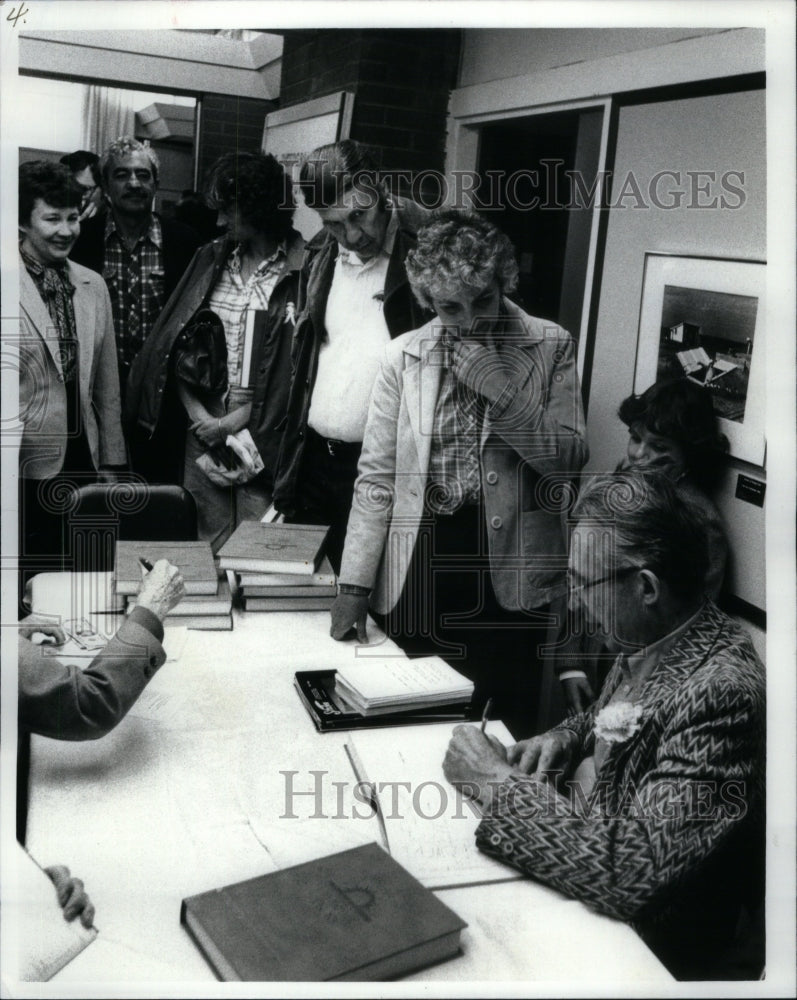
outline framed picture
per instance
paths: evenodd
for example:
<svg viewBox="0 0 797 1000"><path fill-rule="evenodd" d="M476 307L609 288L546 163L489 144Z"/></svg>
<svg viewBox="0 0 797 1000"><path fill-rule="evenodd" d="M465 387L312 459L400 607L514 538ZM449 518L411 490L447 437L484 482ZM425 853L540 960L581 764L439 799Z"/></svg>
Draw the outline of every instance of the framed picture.
<svg viewBox="0 0 797 1000"><path fill-rule="evenodd" d="M634 391L639 394L655 382L684 375L710 395L730 447L731 456L763 467L765 459L765 353L764 349L765 289L766 263L739 260L646 253L636 357Z"/></svg>
<svg viewBox="0 0 797 1000"><path fill-rule="evenodd" d="M341 91L272 112L266 115L260 151L274 155L293 176L296 210L293 224L306 241L310 239L321 229L320 217L306 206L296 183L297 167L303 156L319 146L339 141L348 138L353 114L354 93L346 91Z"/></svg>

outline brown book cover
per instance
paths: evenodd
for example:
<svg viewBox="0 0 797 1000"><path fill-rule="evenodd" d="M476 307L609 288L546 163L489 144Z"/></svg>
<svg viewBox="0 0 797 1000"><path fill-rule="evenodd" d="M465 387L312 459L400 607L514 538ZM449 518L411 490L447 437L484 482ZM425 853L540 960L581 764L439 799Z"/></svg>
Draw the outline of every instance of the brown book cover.
<svg viewBox="0 0 797 1000"><path fill-rule="evenodd" d="M214 595L218 593L219 581L210 544L206 541L127 541L119 540L116 545L115 577L116 593L126 595L137 595L142 579L142 570L138 558L143 558L153 564L164 558L178 567L184 578L186 595Z"/></svg>
<svg viewBox="0 0 797 1000"><path fill-rule="evenodd" d="M218 552L220 569L257 573L282 573L312 575L318 567L329 527L319 526L253 521L243 521Z"/></svg>
<svg viewBox="0 0 797 1000"><path fill-rule="evenodd" d="M374 981L397 977L458 954L461 929L468 925L376 844L372 843L188 898L182 902L180 919L222 981Z"/></svg>

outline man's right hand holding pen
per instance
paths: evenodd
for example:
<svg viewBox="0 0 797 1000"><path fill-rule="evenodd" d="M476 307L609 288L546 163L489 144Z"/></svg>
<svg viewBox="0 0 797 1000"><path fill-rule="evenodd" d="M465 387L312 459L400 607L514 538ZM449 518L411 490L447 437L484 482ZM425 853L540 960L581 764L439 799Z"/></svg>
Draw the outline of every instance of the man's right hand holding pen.
<svg viewBox="0 0 797 1000"><path fill-rule="evenodd" d="M163 621L170 610L176 606L186 593L183 578L178 568L164 559L158 560L154 565L142 555L139 560L142 570L142 582L137 598L137 605L150 611Z"/></svg>

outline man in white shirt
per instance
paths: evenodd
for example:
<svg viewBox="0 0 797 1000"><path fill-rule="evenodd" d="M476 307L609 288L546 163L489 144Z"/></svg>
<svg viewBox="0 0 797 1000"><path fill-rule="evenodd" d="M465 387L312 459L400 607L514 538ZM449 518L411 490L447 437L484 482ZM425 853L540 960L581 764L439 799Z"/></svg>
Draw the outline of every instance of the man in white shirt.
<svg viewBox="0 0 797 1000"><path fill-rule="evenodd" d="M308 245L301 289L294 350L294 375L274 493L274 505L292 521L332 525L326 549L336 573L339 567L371 390L385 346L396 335L421 326L428 317L411 293L404 269L405 255L414 247L416 230L428 219L426 210L410 201L391 194L377 176L375 163L366 148L350 139L314 150L301 166L299 183L307 204L318 213L324 228Z"/></svg>

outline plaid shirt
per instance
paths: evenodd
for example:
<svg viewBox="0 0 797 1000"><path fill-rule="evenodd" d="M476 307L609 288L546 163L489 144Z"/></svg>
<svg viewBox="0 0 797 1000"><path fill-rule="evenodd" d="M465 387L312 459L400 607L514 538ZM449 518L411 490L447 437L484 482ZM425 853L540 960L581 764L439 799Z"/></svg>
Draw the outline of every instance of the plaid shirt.
<svg viewBox="0 0 797 1000"><path fill-rule="evenodd" d="M245 284L242 280L240 245L233 251L219 277L207 305L219 316L224 326L227 346L228 377L230 386L240 385L247 309L267 310L271 295L284 267L286 251L284 241L271 256L261 262Z"/></svg>
<svg viewBox="0 0 797 1000"><path fill-rule="evenodd" d="M433 421L426 503L431 512L451 514L466 504L479 502L481 494L481 478L478 448L484 410L483 403L479 395L456 379L451 368L447 365L442 377Z"/></svg>
<svg viewBox="0 0 797 1000"><path fill-rule="evenodd" d="M117 353L122 379L153 327L164 304L164 268L161 227L158 217L153 213L148 231L138 239L132 251L128 251L115 224L113 213L109 212L105 230L105 254L103 275L110 293L117 347Z"/></svg>

